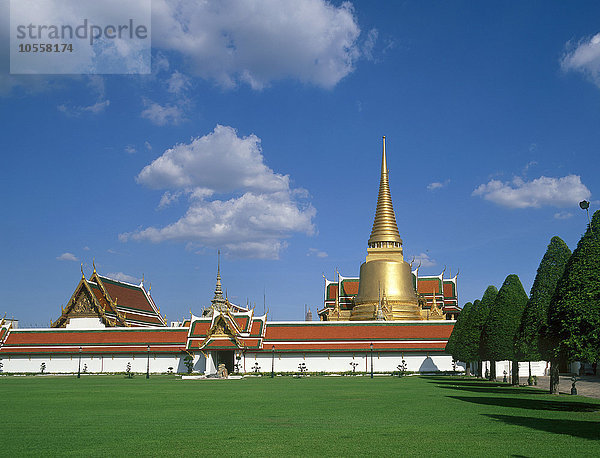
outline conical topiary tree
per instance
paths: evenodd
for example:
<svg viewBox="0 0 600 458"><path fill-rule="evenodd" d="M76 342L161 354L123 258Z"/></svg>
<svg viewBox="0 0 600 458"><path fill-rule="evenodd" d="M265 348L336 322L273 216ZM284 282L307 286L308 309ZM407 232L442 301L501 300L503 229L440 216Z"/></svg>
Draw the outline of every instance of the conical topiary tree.
<svg viewBox="0 0 600 458"><path fill-rule="evenodd" d="M474 309L470 319L473 324L473 329L477 330L474 336L474 344L478 349L479 356L478 369L480 378L484 375L482 372L482 360L490 360L489 355L482 352L480 343L481 339L481 334L495 300L498 293L498 289L495 286L491 285L486 288L486 290L478 306ZM490 377L495 379L495 361L492 361L492 373Z"/></svg>
<svg viewBox="0 0 600 458"><path fill-rule="evenodd" d="M552 357L557 358L563 356L572 361L577 360L591 362L597 362L600 358L600 211L596 211L587 229L566 265L564 273L559 281L554 295L551 300L548 316L548 324L546 336L552 345ZM551 387L551 392L558 392L558 378L554 377L555 387Z"/></svg>
<svg viewBox="0 0 600 458"><path fill-rule="evenodd" d="M564 273L565 267L571 255L571 251L561 238L554 236L550 242L537 270L537 273L530 292L530 297L522 317L519 330L516 337L515 344L516 359L520 361L535 361L552 359L542 340L542 333L546 327L549 306L558 282ZM531 364L529 364L529 384L531 384Z"/></svg>
<svg viewBox="0 0 600 458"><path fill-rule="evenodd" d="M491 361L513 360L513 384L518 384L518 363L515 359L514 342L528 298L517 275L511 274L505 280L496 297L481 334L481 351L487 355Z"/></svg>
<svg viewBox="0 0 600 458"><path fill-rule="evenodd" d="M468 333L467 324L467 320L472 310L473 306L472 302L467 302L463 307L453 328L452 334L450 336L445 351L451 355L452 355L455 360L466 362L466 369L465 371L466 375L470 375L470 359L465 347L466 339L466 334Z"/></svg>

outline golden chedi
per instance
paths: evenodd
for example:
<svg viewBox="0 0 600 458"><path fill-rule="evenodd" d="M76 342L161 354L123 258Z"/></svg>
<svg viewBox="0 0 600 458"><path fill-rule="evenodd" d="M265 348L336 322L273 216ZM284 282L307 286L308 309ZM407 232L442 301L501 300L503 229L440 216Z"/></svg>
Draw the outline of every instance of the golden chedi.
<svg viewBox="0 0 600 458"><path fill-rule="evenodd" d="M374 222L368 245L366 261L361 265L358 295L356 296L350 318L352 320L422 320L417 297L413 283L413 277L410 266L403 258L402 240L399 234L391 198L386 160L385 137L383 137L383 149L379 192Z"/></svg>

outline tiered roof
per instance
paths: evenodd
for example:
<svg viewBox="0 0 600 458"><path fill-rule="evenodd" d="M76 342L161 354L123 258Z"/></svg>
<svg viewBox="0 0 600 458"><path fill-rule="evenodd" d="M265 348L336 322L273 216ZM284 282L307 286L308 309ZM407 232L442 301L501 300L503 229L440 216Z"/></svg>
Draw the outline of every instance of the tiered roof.
<svg viewBox="0 0 600 458"><path fill-rule="evenodd" d="M166 318L163 317L148 291L144 287L143 280L138 286L97 274L95 267L93 273L88 281L83 275L68 303L62 310L61 316L51 326L55 328L65 327L71 318L84 317L98 317L104 325L109 327L122 326L140 326L163 327L167 326Z"/></svg>

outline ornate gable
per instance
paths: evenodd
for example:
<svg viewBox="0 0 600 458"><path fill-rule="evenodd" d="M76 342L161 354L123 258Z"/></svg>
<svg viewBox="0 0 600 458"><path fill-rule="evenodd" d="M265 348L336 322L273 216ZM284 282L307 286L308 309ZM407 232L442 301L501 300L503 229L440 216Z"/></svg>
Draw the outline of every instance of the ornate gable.
<svg viewBox="0 0 600 458"><path fill-rule="evenodd" d="M51 327L58 328L63 328L68 324L71 318L99 318L104 325L108 327L113 327L119 325L125 325L118 315L114 320L106 315L107 307L101 303L92 290L89 284L83 276L66 306L62 308L60 317L55 322L51 322Z"/></svg>

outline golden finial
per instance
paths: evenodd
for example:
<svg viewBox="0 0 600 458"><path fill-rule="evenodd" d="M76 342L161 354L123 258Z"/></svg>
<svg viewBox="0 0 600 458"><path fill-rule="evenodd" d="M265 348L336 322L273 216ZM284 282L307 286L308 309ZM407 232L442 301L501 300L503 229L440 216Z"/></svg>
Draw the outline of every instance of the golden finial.
<svg viewBox="0 0 600 458"><path fill-rule="evenodd" d="M382 242L389 242L402 244L402 240L399 235L389 187L389 174L387 166L385 143L385 135L383 138L383 146L381 170L380 182L378 198L375 217L371 234L368 242L370 246Z"/></svg>
<svg viewBox="0 0 600 458"><path fill-rule="evenodd" d="M82 261L80 268L81 266L82 279L86 278L85 277L83 269L83 263Z"/></svg>
<svg viewBox="0 0 600 458"><path fill-rule="evenodd" d="M93 273L96 273L95 262L95 258L93 258Z"/></svg>
<svg viewBox="0 0 600 458"><path fill-rule="evenodd" d="M142 281L141 281L143 285L145 277L144 276L144 272L142 276Z"/></svg>

